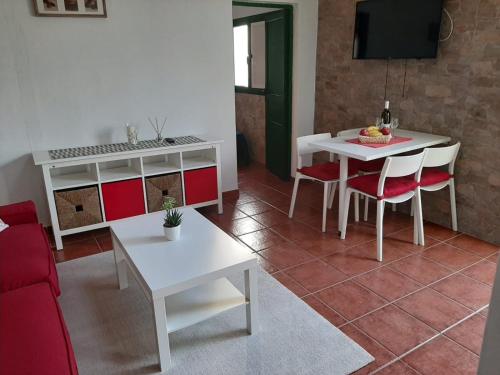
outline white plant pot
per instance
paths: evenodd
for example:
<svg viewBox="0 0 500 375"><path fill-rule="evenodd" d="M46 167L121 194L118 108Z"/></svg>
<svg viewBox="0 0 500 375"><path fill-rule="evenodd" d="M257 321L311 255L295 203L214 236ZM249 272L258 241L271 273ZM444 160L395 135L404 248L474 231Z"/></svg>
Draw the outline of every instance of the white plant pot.
<svg viewBox="0 0 500 375"><path fill-rule="evenodd" d="M170 241L175 241L179 239L180 238L181 230L181 225L174 227L163 227L164 229L165 237Z"/></svg>

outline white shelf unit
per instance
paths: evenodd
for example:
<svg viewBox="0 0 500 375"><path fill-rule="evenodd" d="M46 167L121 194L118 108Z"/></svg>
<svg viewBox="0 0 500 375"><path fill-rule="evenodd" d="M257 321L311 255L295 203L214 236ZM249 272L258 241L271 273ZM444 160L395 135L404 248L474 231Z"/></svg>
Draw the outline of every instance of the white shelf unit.
<svg viewBox="0 0 500 375"><path fill-rule="evenodd" d="M186 151L182 153L182 162L183 170L187 170L198 169L216 166L217 162L216 160L217 156L215 150L211 149L204 149L198 150Z"/></svg>
<svg viewBox="0 0 500 375"><path fill-rule="evenodd" d="M131 158L129 159L113 160L102 162L98 164L100 179L103 182L111 182L125 180L140 177L142 176L141 158Z"/></svg>
<svg viewBox="0 0 500 375"><path fill-rule="evenodd" d="M73 165L57 168L52 168L50 171L51 184L55 190L74 188L91 185L95 185L98 181L97 164L93 163L88 164Z"/></svg>
<svg viewBox="0 0 500 375"><path fill-rule="evenodd" d="M222 213L222 197L220 151L220 145L223 141L207 141L191 145L182 145L150 149L138 150L54 160L51 159L48 151L33 152L34 164L42 167L47 198L49 204L52 226L56 244L58 250L63 249L62 236L68 235L110 226L105 217L105 208L102 190L104 184L141 178L144 194L145 209L147 213L145 177L176 173L181 173L184 202L186 202L185 191L184 171L216 167L217 173L217 199L189 205L193 207L200 207L217 204L219 213ZM60 231L56 203L55 205L54 191L86 187L97 185L104 222Z"/></svg>
<svg viewBox="0 0 500 375"><path fill-rule="evenodd" d="M181 153L171 153L173 154L157 155L153 156L143 157L143 168L144 176L150 176L163 174L167 174L181 171Z"/></svg>

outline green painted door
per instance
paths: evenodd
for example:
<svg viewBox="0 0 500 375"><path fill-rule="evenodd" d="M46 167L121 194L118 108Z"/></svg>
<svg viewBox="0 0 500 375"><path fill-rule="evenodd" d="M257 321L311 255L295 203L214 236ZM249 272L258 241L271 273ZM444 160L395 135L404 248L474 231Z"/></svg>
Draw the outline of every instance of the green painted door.
<svg viewBox="0 0 500 375"><path fill-rule="evenodd" d="M266 167L274 174L283 179L288 179L290 175L291 151L291 44L292 39L291 30L292 24L291 9L285 9L278 12L273 12L273 18L266 20Z"/></svg>

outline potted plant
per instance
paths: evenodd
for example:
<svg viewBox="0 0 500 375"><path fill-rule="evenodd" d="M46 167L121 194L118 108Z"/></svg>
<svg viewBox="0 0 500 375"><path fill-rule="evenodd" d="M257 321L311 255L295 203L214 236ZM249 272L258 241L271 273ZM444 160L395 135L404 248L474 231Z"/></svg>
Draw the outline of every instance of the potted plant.
<svg viewBox="0 0 500 375"><path fill-rule="evenodd" d="M174 241L179 239L180 235L182 219L182 214L175 206L176 202L175 198L167 196L163 204L163 208L165 212L164 224L163 224L165 236L166 236L167 240Z"/></svg>

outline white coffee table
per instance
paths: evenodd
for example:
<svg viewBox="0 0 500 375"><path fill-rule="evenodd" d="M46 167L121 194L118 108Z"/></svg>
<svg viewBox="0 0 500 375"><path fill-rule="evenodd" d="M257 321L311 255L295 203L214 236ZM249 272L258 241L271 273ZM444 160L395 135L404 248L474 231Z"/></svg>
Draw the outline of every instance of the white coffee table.
<svg viewBox="0 0 500 375"><path fill-rule="evenodd" d="M166 241L163 232L163 211L121 220L111 223L111 229L118 281L121 290L128 286L127 269L132 273L153 307L160 365L162 373L170 366L171 360L168 334L197 323L240 305L246 304L246 319L247 329L250 334L257 328L257 259L236 241L192 208L182 208L183 218L181 239L177 241ZM243 271L245 283L245 294L242 293L225 277Z"/></svg>

